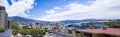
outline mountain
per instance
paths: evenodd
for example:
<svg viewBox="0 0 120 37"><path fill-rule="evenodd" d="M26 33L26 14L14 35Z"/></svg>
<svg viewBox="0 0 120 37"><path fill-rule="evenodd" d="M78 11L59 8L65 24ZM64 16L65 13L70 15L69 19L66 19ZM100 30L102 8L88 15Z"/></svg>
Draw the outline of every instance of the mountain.
<svg viewBox="0 0 120 37"><path fill-rule="evenodd" d="M69 23L80 22L92 22L103 21L107 21L103 19L84 19L82 20L69 20L59 21L62 22Z"/></svg>
<svg viewBox="0 0 120 37"><path fill-rule="evenodd" d="M92 22L103 21L107 21L109 19L89 19L77 20L66 20L54 22L50 21L46 21L36 20L25 18L17 16L12 16L14 17L9 17L8 19L15 22L23 22L32 23L30 22L34 23L47 24L47 25L53 23L72 23L85 22ZM120 19L115 19L116 21L120 21Z"/></svg>
<svg viewBox="0 0 120 37"><path fill-rule="evenodd" d="M17 16L12 16L14 17L8 17L9 20L16 22L37 22L37 20L30 19Z"/></svg>
<svg viewBox="0 0 120 37"><path fill-rule="evenodd" d="M12 16L14 17L9 17L8 19L15 22L38 22L43 23L47 22L47 23L51 21L46 21L36 20L25 18L17 16ZM70 23L75 22L87 22L100 21L106 21L102 19L85 19L83 20L69 20L57 21L60 22Z"/></svg>
<svg viewBox="0 0 120 37"><path fill-rule="evenodd" d="M23 22L28 23L38 23L42 25L50 25L48 24L53 23L48 21L35 20L27 18L16 16L12 16L14 17L8 17L9 20L14 22L21 23Z"/></svg>

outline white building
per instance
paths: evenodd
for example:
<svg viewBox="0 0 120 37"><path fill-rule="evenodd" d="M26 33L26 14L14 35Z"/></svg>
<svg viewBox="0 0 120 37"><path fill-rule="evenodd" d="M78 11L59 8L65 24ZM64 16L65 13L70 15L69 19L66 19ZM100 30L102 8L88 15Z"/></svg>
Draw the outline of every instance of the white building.
<svg viewBox="0 0 120 37"><path fill-rule="evenodd" d="M7 19L8 15L5 10L5 7L4 6L0 6L0 27L6 29L8 29L9 25L8 24L8 17Z"/></svg>

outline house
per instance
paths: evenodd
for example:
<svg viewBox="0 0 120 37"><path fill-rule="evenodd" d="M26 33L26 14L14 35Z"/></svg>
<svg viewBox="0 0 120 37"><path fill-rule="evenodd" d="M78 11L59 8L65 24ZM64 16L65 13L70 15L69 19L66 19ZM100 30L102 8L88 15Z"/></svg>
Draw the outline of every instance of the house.
<svg viewBox="0 0 120 37"><path fill-rule="evenodd" d="M120 37L120 28L109 28L105 29L101 28L102 29L93 29L81 30L76 30L74 33L75 36L78 37Z"/></svg>

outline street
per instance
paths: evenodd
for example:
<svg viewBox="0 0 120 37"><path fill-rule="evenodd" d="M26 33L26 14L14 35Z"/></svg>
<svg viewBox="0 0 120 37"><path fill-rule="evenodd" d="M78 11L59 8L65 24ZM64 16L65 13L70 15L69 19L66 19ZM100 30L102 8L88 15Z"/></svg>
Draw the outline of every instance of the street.
<svg viewBox="0 0 120 37"><path fill-rule="evenodd" d="M47 34L43 37L73 37L73 36L65 34L57 33L49 33L51 34Z"/></svg>

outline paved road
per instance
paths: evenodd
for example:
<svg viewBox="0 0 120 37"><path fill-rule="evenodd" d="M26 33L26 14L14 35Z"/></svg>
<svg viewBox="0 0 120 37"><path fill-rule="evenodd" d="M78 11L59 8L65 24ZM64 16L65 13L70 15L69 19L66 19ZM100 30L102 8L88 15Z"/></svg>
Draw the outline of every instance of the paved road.
<svg viewBox="0 0 120 37"><path fill-rule="evenodd" d="M65 34L59 33L50 33L52 34L47 34L43 37L73 37L73 36Z"/></svg>

